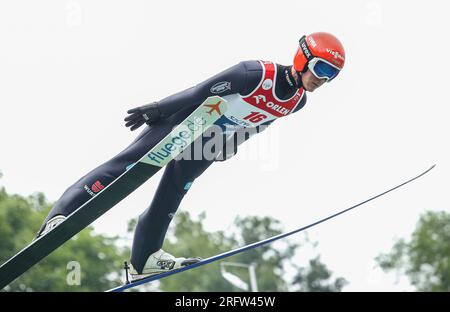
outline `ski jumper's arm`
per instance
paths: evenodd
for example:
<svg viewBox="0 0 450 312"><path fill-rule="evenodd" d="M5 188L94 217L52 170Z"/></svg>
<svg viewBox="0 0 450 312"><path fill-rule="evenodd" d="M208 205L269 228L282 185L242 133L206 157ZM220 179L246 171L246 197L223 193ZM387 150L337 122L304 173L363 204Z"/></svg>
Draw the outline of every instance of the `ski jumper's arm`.
<svg viewBox="0 0 450 312"><path fill-rule="evenodd" d="M259 68L256 61L245 61L239 63L200 83L195 86L167 97L159 101L141 106L128 110L128 115L125 119L125 126L130 128L131 131L135 130L145 123L150 126L162 119L166 119L181 110L190 109L196 109L207 97L215 95L224 96L232 94L245 92L249 85L255 83L252 78L257 72L260 76L261 69L259 65Z"/></svg>
<svg viewBox="0 0 450 312"><path fill-rule="evenodd" d="M215 95L223 96L231 94L240 93L246 88L247 74L246 62L241 62L233 66L198 84L193 87L187 89L167 97L157 102L160 111L163 118L166 118L179 111L188 107L197 106L201 104L207 97Z"/></svg>

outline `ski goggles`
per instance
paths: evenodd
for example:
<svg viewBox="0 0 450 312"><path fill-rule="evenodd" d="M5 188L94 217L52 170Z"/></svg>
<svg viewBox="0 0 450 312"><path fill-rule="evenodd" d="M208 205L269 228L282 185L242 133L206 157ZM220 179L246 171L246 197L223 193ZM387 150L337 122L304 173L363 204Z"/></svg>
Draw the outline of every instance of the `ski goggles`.
<svg viewBox="0 0 450 312"><path fill-rule="evenodd" d="M335 66L327 61L323 59L316 57L313 58L313 59L308 62L308 68L314 75L315 76L320 79L326 79L327 81L328 82L335 78L339 73L340 69Z"/></svg>

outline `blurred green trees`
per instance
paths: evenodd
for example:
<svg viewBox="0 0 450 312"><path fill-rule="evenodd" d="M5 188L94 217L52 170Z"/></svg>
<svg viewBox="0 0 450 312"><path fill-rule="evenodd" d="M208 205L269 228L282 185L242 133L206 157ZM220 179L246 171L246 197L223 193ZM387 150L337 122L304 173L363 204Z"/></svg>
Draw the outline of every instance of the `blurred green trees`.
<svg viewBox="0 0 450 312"><path fill-rule="evenodd" d="M301 267L296 264L294 256L300 245L291 243L286 240L280 242L265 245L225 259L221 261L248 264L256 264L257 285L259 291L290 291L295 288L304 291L340 291L345 284L345 280L341 278L332 281L331 273L317 257L314 261L314 267ZM237 218L234 223L235 227L235 232L228 231L208 232L203 228L203 221L206 217L205 213L201 214L197 220L193 220L187 211L178 212L170 228L163 247L164 250L176 256L200 256L205 258L247 245L282 233L279 222L269 217L261 217L253 216L242 218ZM220 261L160 280L159 288L163 291L240 291L240 289L232 285L220 275ZM234 268L227 271L237 276L243 281L249 284L249 271L244 268ZM292 271L297 272L294 281L289 280L288 270L292 276ZM318 266L321 273L326 272L327 276L316 274ZM312 280L311 277L318 277L320 281ZM322 288L318 288L315 284L320 284Z"/></svg>
<svg viewBox="0 0 450 312"><path fill-rule="evenodd" d="M377 259L380 266L386 271L394 271L405 274L418 291L450 291L450 214L443 211L430 211L425 213L421 216L413 233L409 240L399 239L394 245L391 251L385 254L381 254Z"/></svg>
<svg viewBox="0 0 450 312"><path fill-rule="evenodd" d="M95 234L92 227L88 227L8 286L5 290L12 291L100 291L110 288L119 283L120 278L111 273L116 271L125 257L125 251L116 247L116 238L112 238L102 235ZM46 200L43 194L37 194L26 198L18 195L8 195L4 188L0 188L0 264L5 261L31 242L41 225L51 206Z"/></svg>
<svg viewBox="0 0 450 312"><path fill-rule="evenodd" d="M112 237L96 234L92 227L88 227L8 286L5 290L10 291L102 291L123 283L122 273L123 261L129 258L129 250L118 246L118 237ZM256 263L256 272L259 291L289 291L293 289L304 291L340 291L345 283L343 279L332 280L331 273L317 256L307 267L297 266L294 256L300 245L290 243L286 240L259 247L223 260L247 264ZM206 216L203 212L196 221L186 212L180 212L172 223L163 248L176 256L200 256L205 258L243 246L282 233L279 222L271 218L254 216L235 219L234 229L229 231L208 232L202 227ZM25 246L30 243L51 207L42 193L27 197L8 194L5 189L0 188L0 263L4 262ZM158 283L141 287L140 290L183 291L240 291L221 276L219 263L212 263L162 280ZM248 270L240 268L231 268L231 273L248 282ZM130 223L129 230L132 231L136 221Z"/></svg>

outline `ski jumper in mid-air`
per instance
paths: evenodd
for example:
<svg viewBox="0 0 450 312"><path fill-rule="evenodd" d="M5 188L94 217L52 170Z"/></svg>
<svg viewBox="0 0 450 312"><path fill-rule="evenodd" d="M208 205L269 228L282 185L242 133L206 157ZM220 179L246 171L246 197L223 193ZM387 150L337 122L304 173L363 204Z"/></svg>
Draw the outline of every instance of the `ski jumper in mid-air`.
<svg viewBox="0 0 450 312"><path fill-rule="evenodd" d="M243 61L193 87L153 103L131 109L125 119L127 127L134 131L145 123L145 128L130 145L117 155L82 177L66 190L51 210L37 236L44 235L60 223L70 214L112 182L145 154L200 105L208 97L217 95L227 101L228 109L215 123L222 131L220 137L223 143L220 148L214 150L213 157L183 157L172 160L167 164L157 190L149 207L140 215L135 231L131 257L131 272L133 279L161 273L200 261L197 257L187 258L181 257L177 258L161 249L168 227L182 200L195 180L214 162L228 159L237 152L237 146L252 136L244 134L244 139L237 140L237 135L240 131L251 129L255 133L260 132L275 120L299 111L306 104L306 91L311 92L335 78L344 66L345 56L343 46L337 38L328 33L318 32L302 37L292 66L285 66L266 61ZM202 147L219 136L202 135L199 139Z"/></svg>

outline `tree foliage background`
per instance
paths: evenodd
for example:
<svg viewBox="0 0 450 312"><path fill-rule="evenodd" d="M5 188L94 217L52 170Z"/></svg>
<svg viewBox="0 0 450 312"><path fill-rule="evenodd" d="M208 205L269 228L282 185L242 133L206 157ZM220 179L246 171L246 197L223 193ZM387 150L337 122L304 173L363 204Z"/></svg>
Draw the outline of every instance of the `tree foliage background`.
<svg viewBox="0 0 450 312"><path fill-rule="evenodd" d="M88 227L8 286L5 290L12 291L101 291L112 287L121 281L118 276L111 275L111 271L115 273L125 257L125 250L116 247L117 238L95 234L92 227ZM23 197L19 195L8 195L4 188L0 188L0 263L4 262L32 241L35 235L39 229L51 206L46 200L44 195L40 193L27 197ZM68 266L73 260L80 264L80 285L73 284L76 280L72 279L74 266Z"/></svg>
<svg viewBox="0 0 450 312"><path fill-rule="evenodd" d="M256 264L256 270L258 291L341 291L347 282L342 278L333 279L331 271L317 257L307 265L303 267L295 263L295 254L301 246L285 241L280 243L274 248L273 244L265 245L225 259L221 261L193 269L160 281L159 289L163 291L240 291L240 289L232 285L221 276L220 269L220 263L224 261L245 264ZM177 213L164 244L163 249L177 256L198 256L205 258L247 245L282 233L281 227L278 220L268 217L251 216L242 218L238 217L234 223L236 231L223 232L223 231L209 233L202 227L207 214L202 213L197 220L193 220L187 211ZM227 268L227 271L237 276L249 285L250 279L248 270L244 268ZM293 280L288 280L287 268L296 273Z"/></svg>
<svg viewBox="0 0 450 312"><path fill-rule="evenodd" d="M119 237L111 237L94 233L93 227L88 227L8 286L3 290L10 291L103 291L123 283L122 273L123 261L129 258L130 250L118 246ZM259 247L226 259L224 261L256 265L257 282L259 291L340 291L345 284L345 280L341 278L332 279L332 274L317 256L307 265L303 267L295 263L294 257L300 246L284 241L275 247L271 244ZM233 231L207 232L203 226L203 221L206 217L205 213L201 214L197 220L192 219L188 212L179 212L172 223L163 248L176 256L200 256L204 258L255 242L281 233L282 229L278 221L268 217L253 216L236 219ZM9 195L3 187L0 190L0 263L4 262L32 241L52 205L46 199L44 194L40 193L25 197L18 195ZM223 278L220 273L220 263L213 263L162 280L158 283L141 288L138 290L169 291L241 291ZM73 267L68 266L73 260L80 264L80 283L73 285ZM248 270L233 267L230 272L245 281L249 281ZM286 267L295 272L294 278L289 280ZM135 220L129 224L130 233L134 229Z"/></svg>
<svg viewBox="0 0 450 312"><path fill-rule="evenodd" d="M419 291L450 291L450 214L444 211L428 211L421 216L414 231L409 239L398 239L390 252L380 255L377 259L380 266L387 272L392 271L406 275L409 279L412 285Z"/></svg>

